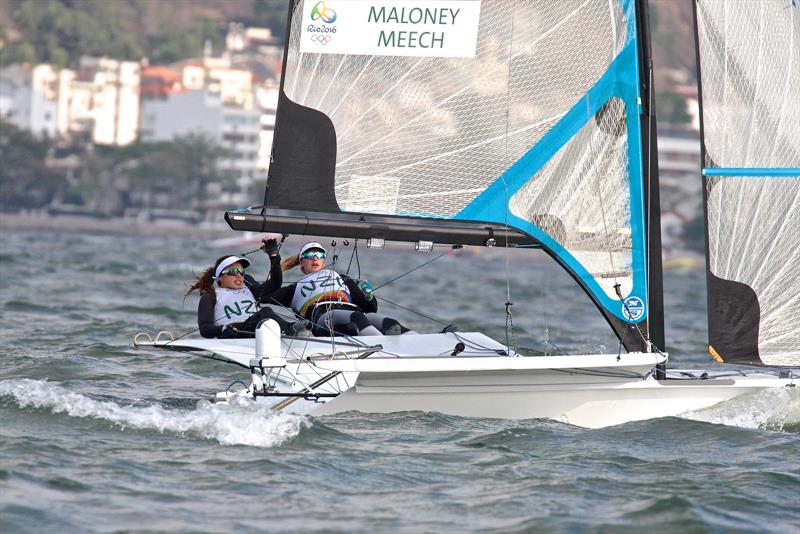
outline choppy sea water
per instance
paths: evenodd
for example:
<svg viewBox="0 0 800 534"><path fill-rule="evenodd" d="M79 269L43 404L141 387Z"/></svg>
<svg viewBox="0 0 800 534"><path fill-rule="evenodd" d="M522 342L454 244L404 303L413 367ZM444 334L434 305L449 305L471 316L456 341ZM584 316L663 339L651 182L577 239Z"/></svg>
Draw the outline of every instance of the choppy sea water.
<svg viewBox="0 0 800 534"><path fill-rule="evenodd" d="M590 430L546 420L513 421L461 418L418 412L383 415L352 413L320 418L276 414L254 404L212 405L206 399L243 375L239 368L182 354L137 350L130 345L134 333L168 329L180 335L195 328L196 295L182 300L191 276L221 254L247 252L256 246L217 248L201 240L99 236L13 231L0 236L2 323L0 334L0 526L1 532L238 531L676 531L717 531L798 532L800 528L800 397L795 389L739 399L698 413ZM443 323L456 322L462 330L478 329L503 342L506 337L504 305L510 293L514 306L514 336L517 343L567 353L616 352L617 343L590 302L564 273L536 252L510 254L499 251L448 255L380 290L387 300L423 312L430 320L384 301L381 308L421 332L438 331ZM666 273L667 337L672 366L715 368L705 355L704 280L700 271ZM378 285L434 257L410 252L359 250L362 273ZM341 250L339 268L346 271L352 247ZM266 264L256 253L256 272Z"/></svg>

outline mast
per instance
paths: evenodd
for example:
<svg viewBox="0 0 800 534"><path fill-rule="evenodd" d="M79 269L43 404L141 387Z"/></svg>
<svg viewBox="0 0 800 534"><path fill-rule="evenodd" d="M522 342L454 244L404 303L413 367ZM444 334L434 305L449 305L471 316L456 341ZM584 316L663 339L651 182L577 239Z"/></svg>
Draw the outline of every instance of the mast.
<svg viewBox="0 0 800 534"><path fill-rule="evenodd" d="M641 115L643 151L645 156L644 167L644 182L646 203L645 212L648 240L647 256L648 260L648 292L649 304L648 315L649 341L657 350L665 351L665 341L661 236L660 197L657 144L657 126L652 54L649 19L649 0L640 0L637 11L637 25L640 45L639 56L641 79L642 110ZM659 364L657 371L657 379L665 379L666 364Z"/></svg>

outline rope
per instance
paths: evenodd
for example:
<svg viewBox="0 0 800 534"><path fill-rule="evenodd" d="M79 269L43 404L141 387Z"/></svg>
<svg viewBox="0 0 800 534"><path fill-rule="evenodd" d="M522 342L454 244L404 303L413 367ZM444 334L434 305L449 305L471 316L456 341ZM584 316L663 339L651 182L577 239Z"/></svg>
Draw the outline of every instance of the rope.
<svg viewBox="0 0 800 534"><path fill-rule="evenodd" d="M411 308L406 307L392 301L384 297L377 296L375 297L390 304L413 313L421 317L425 318L441 325L446 326L450 324L427 315L420 312Z"/></svg>
<svg viewBox="0 0 800 534"><path fill-rule="evenodd" d="M406 272L380 285L373 289L373 292L378 290L411 273L426 266L435 261L448 254L453 250L455 250L463 248L463 245L452 245L448 251L442 253L430 260L422 264L417 266Z"/></svg>
<svg viewBox="0 0 800 534"><path fill-rule="evenodd" d="M356 278L361 279L361 272L360 261L358 255L358 238L354 242L354 246L347 269L346 274L349 275L353 260L355 258L358 273ZM347 246L347 241L344 241L345 246Z"/></svg>

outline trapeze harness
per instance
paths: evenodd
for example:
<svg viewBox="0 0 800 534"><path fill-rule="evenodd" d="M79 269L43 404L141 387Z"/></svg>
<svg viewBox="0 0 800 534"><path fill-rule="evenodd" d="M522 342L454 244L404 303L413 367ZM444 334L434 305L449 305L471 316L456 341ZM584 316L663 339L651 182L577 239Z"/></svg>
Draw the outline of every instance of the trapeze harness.
<svg viewBox="0 0 800 534"><path fill-rule="evenodd" d="M315 315L339 308L351 309L355 311L361 309L353 303L350 293L342 277L333 270L325 269L317 272L308 274L297 281L291 304L292 309L305 318L313 321Z"/></svg>

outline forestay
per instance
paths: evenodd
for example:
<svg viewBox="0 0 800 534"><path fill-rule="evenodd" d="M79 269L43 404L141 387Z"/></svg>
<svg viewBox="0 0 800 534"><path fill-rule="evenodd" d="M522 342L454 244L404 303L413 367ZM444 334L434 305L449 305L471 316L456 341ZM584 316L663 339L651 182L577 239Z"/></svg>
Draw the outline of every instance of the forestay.
<svg viewBox="0 0 800 534"><path fill-rule="evenodd" d="M634 0L330 1L305 0L292 2L271 166L263 212L258 216L232 212L226 217L234 228L404 240L424 240L468 244L531 244L542 247L566 269L588 293L629 348L639 347L647 330L648 305L645 176L647 148L640 121L641 103L650 96L641 94L640 30Z"/></svg>
<svg viewBox="0 0 800 534"><path fill-rule="evenodd" d="M704 177L708 260L709 351L718 359L728 362L775 366L800 366L800 156L800 6L788 0L696 0L696 13L701 81Z"/></svg>

